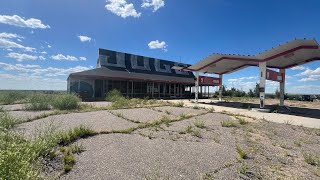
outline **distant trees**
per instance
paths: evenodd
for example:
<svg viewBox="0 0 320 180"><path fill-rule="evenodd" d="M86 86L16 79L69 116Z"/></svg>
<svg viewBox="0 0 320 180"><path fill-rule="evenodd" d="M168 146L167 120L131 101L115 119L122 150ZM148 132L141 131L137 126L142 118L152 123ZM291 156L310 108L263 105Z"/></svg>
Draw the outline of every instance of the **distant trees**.
<svg viewBox="0 0 320 180"><path fill-rule="evenodd" d="M222 87L222 94L223 96L240 97L259 97L259 83L256 83L256 85L254 89L250 89L248 90L250 91L246 92L240 89L238 89L234 87L230 88L232 89L227 90L227 88L224 84ZM216 95L218 95L218 92L216 92Z"/></svg>

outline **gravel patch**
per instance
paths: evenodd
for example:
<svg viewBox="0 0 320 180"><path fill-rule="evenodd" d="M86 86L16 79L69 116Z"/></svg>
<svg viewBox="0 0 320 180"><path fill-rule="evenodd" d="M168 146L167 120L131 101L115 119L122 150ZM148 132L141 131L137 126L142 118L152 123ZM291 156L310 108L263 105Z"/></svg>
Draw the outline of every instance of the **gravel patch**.
<svg viewBox="0 0 320 180"><path fill-rule="evenodd" d="M103 131L120 130L129 128L137 126L136 124L117 117L106 111L96 111L98 112L76 113L51 116L46 118L40 119L30 122L21 124L17 128L18 131L22 131L27 137L34 135L38 130L44 130L50 126L58 129L59 130L64 130L80 126L80 125L84 125L89 127L96 131Z"/></svg>
<svg viewBox="0 0 320 180"><path fill-rule="evenodd" d="M47 110L43 111L9 111L9 115L13 116L14 117L22 120L26 120L30 118L34 118L40 115L55 112L52 110Z"/></svg>
<svg viewBox="0 0 320 180"><path fill-rule="evenodd" d="M15 104L11 105L0 105L0 109L3 108L3 110L9 111L13 111L22 110L24 109L24 104Z"/></svg>
<svg viewBox="0 0 320 180"><path fill-rule="evenodd" d="M202 109L196 109L190 108L178 107L164 106L162 107L158 107L154 108L154 109L164 112L168 114L168 113L173 115L176 116L180 116L182 114L188 114L197 115L207 112L206 110Z"/></svg>
<svg viewBox="0 0 320 180"><path fill-rule="evenodd" d="M78 143L81 143L87 150L76 157L76 164L69 173L61 177L61 179L149 179L198 179L202 177L207 173L214 172L215 170L223 168L226 162L235 162L237 154L235 149L227 148L219 144L211 143L185 142L173 141L161 139L157 139L149 140L149 139L138 135L116 134L110 134L106 135L100 135L93 137L79 140ZM225 171L226 175L231 172Z"/></svg>
<svg viewBox="0 0 320 180"><path fill-rule="evenodd" d="M168 114L156 111L151 109L143 108L136 108L132 109L124 109L112 110L111 112L116 114L120 114L126 118L136 121L141 122L147 122L157 120L163 117L164 116L168 116Z"/></svg>

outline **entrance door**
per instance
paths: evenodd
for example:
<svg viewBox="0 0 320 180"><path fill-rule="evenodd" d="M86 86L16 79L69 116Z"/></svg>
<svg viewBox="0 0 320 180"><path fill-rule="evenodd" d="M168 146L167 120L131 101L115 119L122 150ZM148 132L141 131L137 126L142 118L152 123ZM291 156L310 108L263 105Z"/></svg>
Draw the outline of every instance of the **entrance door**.
<svg viewBox="0 0 320 180"><path fill-rule="evenodd" d="M94 85L95 89L95 97L98 98L102 98L103 96L103 91L102 93L103 89L103 80L95 80L95 87Z"/></svg>

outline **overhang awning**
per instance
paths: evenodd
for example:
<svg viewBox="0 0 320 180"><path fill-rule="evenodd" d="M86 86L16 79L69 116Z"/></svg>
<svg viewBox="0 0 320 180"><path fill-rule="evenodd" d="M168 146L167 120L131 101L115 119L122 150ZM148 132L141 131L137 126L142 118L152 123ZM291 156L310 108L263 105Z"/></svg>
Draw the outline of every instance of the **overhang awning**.
<svg viewBox="0 0 320 180"><path fill-rule="evenodd" d="M250 66L259 66L259 62L266 62L268 68L274 68L285 69L316 60L320 60L320 49L319 45L316 40L309 40L303 39L301 40L297 40L291 41L279 46L266 51L254 56L249 56L229 54L213 54L207 57L193 65L186 68L184 67L174 67L174 69L207 73L223 74L227 74Z"/></svg>
<svg viewBox="0 0 320 180"><path fill-rule="evenodd" d="M79 77L91 78L100 79L108 79L123 80L144 81L150 81L168 83L191 84L190 85L194 84L194 78L179 77L173 76L169 76L150 74L138 73L126 71L120 71L112 70L108 68L104 67L94 69L80 72L70 74L68 78Z"/></svg>

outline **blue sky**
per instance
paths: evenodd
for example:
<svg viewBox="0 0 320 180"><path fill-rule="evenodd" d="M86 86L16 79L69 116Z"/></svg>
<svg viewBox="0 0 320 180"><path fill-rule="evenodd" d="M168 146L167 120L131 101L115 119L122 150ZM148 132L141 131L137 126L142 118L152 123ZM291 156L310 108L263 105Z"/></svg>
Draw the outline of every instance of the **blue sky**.
<svg viewBox="0 0 320 180"><path fill-rule="evenodd" d="M86 0L73 1L69 0L9 0L11 1L0 1L0 89L41 89L66 90L66 80L69 73L94 68L96 64L98 48L103 48L192 64L213 53L249 54L253 55L296 38L315 38L320 41L320 31L319 16L320 0L310 0L306 1L298 0L263 0L254 2L250 0L204 0L200 1L190 0ZM302 66L294 70L292 69L287 70L286 93L320 93L320 62L316 61ZM228 88L233 86L246 90L254 87L258 76L258 68L252 67L231 74L225 75L223 80ZM278 86L278 83L268 81L266 90L273 93Z"/></svg>

